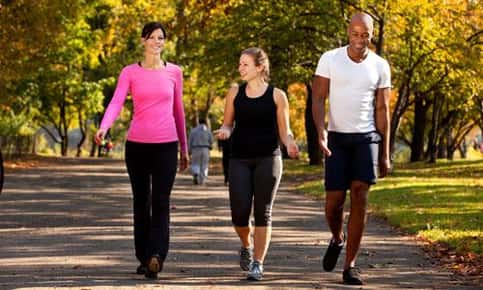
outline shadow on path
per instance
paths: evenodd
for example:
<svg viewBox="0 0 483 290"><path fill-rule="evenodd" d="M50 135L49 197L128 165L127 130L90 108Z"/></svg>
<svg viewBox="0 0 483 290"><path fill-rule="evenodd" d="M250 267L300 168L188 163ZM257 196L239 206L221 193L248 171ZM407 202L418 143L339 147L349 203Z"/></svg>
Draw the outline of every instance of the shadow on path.
<svg viewBox="0 0 483 290"><path fill-rule="evenodd" d="M164 289L354 289L341 284L342 256L334 273L322 273L320 256L327 244L329 233L324 220L321 202L297 194L283 182L274 205L273 239L265 264L265 280L258 283L248 282L239 267L237 253L239 242L231 227L227 188L223 186L222 176L211 176L207 186L200 187L191 184L191 177L185 174L178 175L172 197L172 230L170 251L160 281L150 281L133 273L138 263L133 255L131 191L123 161L88 159L59 159L52 164L29 169L8 170L4 191L0 197L0 289L49 289L53 288L106 289L142 289L154 287ZM370 218L359 261L367 284L363 289L472 289L453 280L451 275L431 264L413 240L396 234L383 223Z"/></svg>

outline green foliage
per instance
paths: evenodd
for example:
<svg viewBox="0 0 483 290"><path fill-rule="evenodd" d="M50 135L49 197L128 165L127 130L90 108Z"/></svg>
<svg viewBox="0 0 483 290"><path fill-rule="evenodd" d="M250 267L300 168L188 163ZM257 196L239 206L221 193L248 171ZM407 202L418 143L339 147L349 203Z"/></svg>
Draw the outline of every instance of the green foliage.
<svg viewBox="0 0 483 290"><path fill-rule="evenodd" d="M412 105L416 98L421 99L427 110L419 121L429 120L431 116L437 118L436 122L426 125L426 132L419 132L427 143L433 141L428 139L429 132L435 129L438 140L442 138L445 133L449 140L445 141L449 151L454 151L464 135L471 127L476 125L475 121L481 118L480 110L474 101L477 95L481 94L481 45L469 40L474 36L479 34L481 27L481 9L472 6L468 1L459 0L440 2L426 1L391 1L391 8L388 12L387 35L386 41L387 47L387 55L392 65L395 88L398 93L396 106L393 118L402 118L398 137L405 142L411 142L415 137Z"/></svg>
<svg viewBox="0 0 483 290"><path fill-rule="evenodd" d="M29 117L25 114L21 113L17 114L12 110L8 109L7 107L3 107L3 110L0 110L0 136L8 136L25 135L29 135L33 134L32 130L28 127L29 121Z"/></svg>
<svg viewBox="0 0 483 290"><path fill-rule="evenodd" d="M344 33L344 23L337 18L338 5L336 1L226 1L179 1L177 8L175 32L177 36L176 57L183 64L187 78L185 84L185 103L192 121L198 113L205 114L209 111L212 115L218 112L209 110L216 99L224 97L231 83L239 81L237 68L240 54L243 49L253 46L261 47L267 52L271 65L271 83L285 91L292 82L305 82L310 80L318 59L323 51L336 46ZM220 120L223 116L215 115L212 119Z"/></svg>
<svg viewBox="0 0 483 290"><path fill-rule="evenodd" d="M45 52L55 48L53 40L56 39L63 30L63 21L73 16L81 4L80 0L28 0L24 1L4 1L0 6L0 45L0 63L2 67L2 72L0 75L0 101L6 102L12 90L15 90L16 83L50 60L45 57Z"/></svg>
<svg viewBox="0 0 483 290"><path fill-rule="evenodd" d="M401 114L397 115L400 140L411 142L414 126L412 105L416 95L423 97L430 108L426 112L430 118L436 98L442 100L437 137L441 137L447 123L455 147L468 127L483 124L481 95L482 73L481 43L482 9L478 1L451 0L439 1L366 0L362 1L310 1L306 0L284 1L227 0L219 1L207 0L169 1L117 0L27 0L23 1L3 1L0 7L0 63L2 70L0 77L0 99L12 109L16 115L26 115L31 128L63 122L69 129L89 120L98 121L114 90L115 80L123 66L141 59L140 30L145 22L160 20L167 28L168 38L163 58L181 65L185 76L184 100L189 126L193 125L198 115L207 116L215 125L222 121L224 95L231 83L238 81L237 65L241 50L251 46L260 46L266 50L271 61L271 83L287 91L293 83L303 84L310 80L322 52L346 44L346 28L351 14L357 11L366 11L374 17L376 29L375 45L391 64L395 95L393 106L398 106ZM289 98L302 103L304 98L289 92ZM123 131L130 116L126 114L120 124ZM400 105L395 102L407 98Z"/></svg>

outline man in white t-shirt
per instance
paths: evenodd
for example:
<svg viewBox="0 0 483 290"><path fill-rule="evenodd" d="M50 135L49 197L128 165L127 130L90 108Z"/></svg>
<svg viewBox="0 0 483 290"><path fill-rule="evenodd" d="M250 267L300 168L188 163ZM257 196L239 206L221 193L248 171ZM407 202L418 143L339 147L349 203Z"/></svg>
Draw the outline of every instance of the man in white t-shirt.
<svg viewBox="0 0 483 290"><path fill-rule="evenodd" d="M389 148L389 103L391 82L390 77L390 70L388 62L367 48L373 35L373 20L367 13L357 13L352 18L348 29L349 45L325 52L320 59L315 74L313 86L313 103L312 110L319 137L319 144L326 157L325 168L325 180L326 200L325 213L332 237L323 259L323 267L325 271L332 271L335 267L339 255L347 239L346 259L344 264L343 279L344 284L360 285L363 283L358 269L355 264L366 222L366 212L369 187L375 183L379 170L379 177L384 177L390 169ZM346 236L343 230L343 208L347 190L350 190L351 207ZM328 96L329 102L328 134L325 128L325 101Z"/></svg>

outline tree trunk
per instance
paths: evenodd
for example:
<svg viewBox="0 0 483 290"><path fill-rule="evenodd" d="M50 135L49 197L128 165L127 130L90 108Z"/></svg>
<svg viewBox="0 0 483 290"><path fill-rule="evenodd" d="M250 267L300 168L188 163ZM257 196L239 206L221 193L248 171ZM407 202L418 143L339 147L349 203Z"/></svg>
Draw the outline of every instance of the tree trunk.
<svg viewBox="0 0 483 290"><path fill-rule="evenodd" d="M66 117L66 113L67 115L66 109L67 105L65 101L61 101L59 105L60 110L59 117L60 118L59 123L59 135L61 139L60 146L61 144L61 155L63 156L67 156L68 150L68 127Z"/></svg>
<svg viewBox="0 0 483 290"><path fill-rule="evenodd" d="M92 139L92 142L89 154L90 157L95 157L96 152L96 148L98 147L94 140L94 136Z"/></svg>
<svg viewBox="0 0 483 290"><path fill-rule="evenodd" d="M89 155L91 157L95 157L97 147L98 147L94 140L95 137L93 135L91 147ZM101 114L97 113L94 118L95 126L97 129L100 125Z"/></svg>
<svg viewBox="0 0 483 290"><path fill-rule="evenodd" d="M78 144L77 143L77 148L76 157L81 157L82 147L86 139L87 124L85 124L85 123L82 116L82 112L80 108L79 107L78 116L79 127L81 134L81 138Z"/></svg>
<svg viewBox="0 0 483 290"><path fill-rule="evenodd" d="M483 132L483 96L479 95L474 97L476 98L476 104L478 104L477 106L480 112L480 117L478 121L478 126L479 126L481 131Z"/></svg>
<svg viewBox="0 0 483 290"><path fill-rule="evenodd" d="M467 151L468 147L465 139L464 138L460 145L459 143L458 150L460 153L460 155L462 159L466 159L467 157Z"/></svg>
<svg viewBox="0 0 483 290"><path fill-rule="evenodd" d="M200 117L199 111L196 108L197 108L197 103L195 99L193 98L191 101L190 107L195 109L194 109L191 120L190 119L188 130L190 130L197 125L199 117Z"/></svg>
<svg viewBox="0 0 483 290"><path fill-rule="evenodd" d="M0 151L0 194L1 192L3 187L4 179L4 171L3 160L3 156L1 150Z"/></svg>
<svg viewBox="0 0 483 290"><path fill-rule="evenodd" d="M448 130L447 126L443 128L443 135L442 133L439 137L437 148L437 158L440 159L445 158L447 157L447 153L446 148L447 148L446 143L447 130Z"/></svg>
<svg viewBox="0 0 483 290"><path fill-rule="evenodd" d="M428 146L428 151L429 163L435 163L437 158L438 148L437 149L438 143L437 145L438 137L438 133L440 130L439 123L440 125L440 118L442 107L444 100L444 96L441 94L436 94L433 105L432 120L431 124L432 124L431 130L429 135Z"/></svg>
<svg viewBox="0 0 483 290"><path fill-rule="evenodd" d="M305 127L307 139L307 147L309 159L309 165L319 165L323 164L323 156L322 152L319 147L318 142L318 135L314 121L312 115L312 88L309 82L306 85L307 91L307 95L305 111Z"/></svg>
<svg viewBox="0 0 483 290"><path fill-rule="evenodd" d="M450 148L448 148L447 157L447 158L449 161L453 161L454 159L454 154L455 150L453 150Z"/></svg>
<svg viewBox="0 0 483 290"><path fill-rule="evenodd" d="M31 154L34 155L36 154L37 142L38 133L34 133L32 139L32 147Z"/></svg>
<svg viewBox="0 0 483 290"><path fill-rule="evenodd" d="M213 90L210 89L208 95L206 102L203 109L200 113L200 117L204 118L207 122L208 125L209 123L209 113L212 105L216 97Z"/></svg>
<svg viewBox="0 0 483 290"><path fill-rule="evenodd" d="M446 134L446 149L447 159L451 161L454 159L454 153L456 149L453 145L452 147L453 141L453 139L451 133L451 131L448 127Z"/></svg>
<svg viewBox="0 0 483 290"><path fill-rule="evenodd" d="M424 136L426 125L426 116L429 105L426 103L425 105L425 97L416 95L415 104L413 133L411 145L411 151L410 162L420 161L423 159L424 147Z"/></svg>
<svg viewBox="0 0 483 290"><path fill-rule="evenodd" d="M395 106L393 111L391 115L390 130L390 149L391 155L394 151L395 141L397 132L399 127L400 121L407 108L409 101L409 90L408 85L402 84L398 90L398 98Z"/></svg>
<svg viewBox="0 0 483 290"><path fill-rule="evenodd" d="M67 156L68 150L68 138L63 138L61 144L61 155L63 156Z"/></svg>
<svg viewBox="0 0 483 290"><path fill-rule="evenodd" d="M385 21L384 17L382 17L377 20L378 30L378 35L376 43L376 54L380 55L382 58L384 55L384 39L385 25Z"/></svg>
<svg viewBox="0 0 483 290"><path fill-rule="evenodd" d="M464 117L460 117L459 122L460 124L455 125L450 131L449 138L452 138L448 142L448 150L452 153L448 157L448 159L453 160L453 155L456 150L460 150L462 158L466 158L467 146L465 138L472 129L477 125L476 122L470 122L469 124L465 124Z"/></svg>

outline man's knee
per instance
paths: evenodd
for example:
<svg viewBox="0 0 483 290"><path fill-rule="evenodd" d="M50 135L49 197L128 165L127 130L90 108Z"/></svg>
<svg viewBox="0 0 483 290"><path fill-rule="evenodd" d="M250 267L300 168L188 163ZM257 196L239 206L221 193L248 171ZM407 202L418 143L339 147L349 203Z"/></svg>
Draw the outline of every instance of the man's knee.
<svg viewBox="0 0 483 290"><path fill-rule="evenodd" d="M331 210L338 211L343 210L346 194L344 191L327 191L326 194L326 208L330 209Z"/></svg>
<svg viewBox="0 0 483 290"><path fill-rule="evenodd" d="M354 205L366 206L368 199L368 194L370 185L367 183L360 181L353 181L351 185L351 204Z"/></svg>
<svg viewBox="0 0 483 290"><path fill-rule="evenodd" d="M367 194L369 190L370 184L367 183L367 182L355 180L356 181L352 181L351 186L351 193L355 193L359 195L367 195Z"/></svg>

